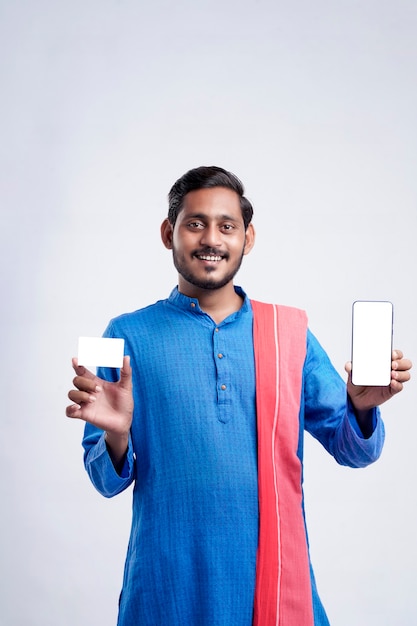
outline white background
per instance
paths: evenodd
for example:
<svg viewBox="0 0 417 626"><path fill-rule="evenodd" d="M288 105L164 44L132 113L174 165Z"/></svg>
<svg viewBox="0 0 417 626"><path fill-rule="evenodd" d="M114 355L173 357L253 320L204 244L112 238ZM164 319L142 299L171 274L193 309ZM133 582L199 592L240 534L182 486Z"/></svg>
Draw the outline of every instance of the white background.
<svg viewBox="0 0 417 626"><path fill-rule="evenodd" d="M81 441L83 425L63 417L73 374L70 363L79 335L100 335L110 318L167 296L177 280L169 254L159 241L159 225L167 211L166 195L173 182L192 166L217 164L240 176L255 207L257 246L245 260L237 281L254 298L300 306L308 311L311 326L341 374L350 354L350 309L354 299L391 299L395 306L395 344L416 360L415 309L417 158L417 10L415 0L314 1L302 0L177 0L64 0L0 1L1 314L1 549L0 624L7 626L114 626L130 519L130 492L106 501L91 487L82 465ZM392 626L417 624L417 575L415 455L416 429L416 383L412 380L405 391L383 408L388 440L381 460L366 470L341 469L316 442L307 436L305 470L307 515L316 580L333 626Z"/></svg>

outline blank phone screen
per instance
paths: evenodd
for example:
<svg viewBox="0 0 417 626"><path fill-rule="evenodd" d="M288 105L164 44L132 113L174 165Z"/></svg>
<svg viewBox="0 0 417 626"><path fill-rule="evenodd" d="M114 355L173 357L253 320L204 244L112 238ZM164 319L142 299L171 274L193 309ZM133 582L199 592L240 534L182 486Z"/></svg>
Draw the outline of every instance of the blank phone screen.
<svg viewBox="0 0 417 626"><path fill-rule="evenodd" d="M352 314L352 381L353 385L370 386L386 386L390 384L391 376L392 344L393 314L393 306L391 302L385 301L357 301L353 303Z"/></svg>

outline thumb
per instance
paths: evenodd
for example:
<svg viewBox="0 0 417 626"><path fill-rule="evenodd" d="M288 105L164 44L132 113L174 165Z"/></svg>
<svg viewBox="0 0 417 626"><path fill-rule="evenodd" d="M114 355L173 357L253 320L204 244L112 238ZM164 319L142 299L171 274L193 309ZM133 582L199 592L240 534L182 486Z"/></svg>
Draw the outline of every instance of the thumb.
<svg viewBox="0 0 417 626"><path fill-rule="evenodd" d="M345 367L345 371L346 371L348 375L350 375L352 371L352 364L349 360L349 362L346 362Z"/></svg>
<svg viewBox="0 0 417 626"><path fill-rule="evenodd" d="M132 384L132 370L130 364L130 356L125 355L123 359L123 365L120 371L120 378L119 385L124 389L129 389Z"/></svg>

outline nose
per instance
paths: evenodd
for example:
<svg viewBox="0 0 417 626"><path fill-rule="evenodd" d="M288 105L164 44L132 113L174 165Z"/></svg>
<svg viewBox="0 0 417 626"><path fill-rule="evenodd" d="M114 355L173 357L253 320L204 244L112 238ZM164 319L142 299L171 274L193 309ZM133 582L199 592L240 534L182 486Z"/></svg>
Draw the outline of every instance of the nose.
<svg viewBox="0 0 417 626"><path fill-rule="evenodd" d="M220 232L216 224L207 224L201 234L201 244L207 247L215 248L221 245L221 241Z"/></svg>

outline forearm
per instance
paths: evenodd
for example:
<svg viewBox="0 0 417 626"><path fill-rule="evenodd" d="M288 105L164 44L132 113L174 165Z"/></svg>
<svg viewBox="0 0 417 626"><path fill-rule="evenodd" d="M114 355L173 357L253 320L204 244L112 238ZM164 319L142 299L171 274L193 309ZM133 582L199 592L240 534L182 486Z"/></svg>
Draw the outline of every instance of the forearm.
<svg viewBox="0 0 417 626"><path fill-rule="evenodd" d="M111 497L121 492L131 484L134 478L134 458L132 445L129 440L127 453L118 472L110 456L108 447L105 440L106 434L102 431L86 423L85 435L83 441L83 446L85 450L84 461L86 469L91 480L96 489L105 497Z"/></svg>
<svg viewBox="0 0 417 626"><path fill-rule="evenodd" d="M304 407L305 427L314 437L318 439L339 464L355 467L364 467L375 461L381 453L384 437L384 428L379 416L379 409L372 409L368 412L368 406L356 409L346 392L346 384L336 371L325 353L312 334L308 334L308 348L304 376Z"/></svg>
<svg viewBox="0 0 417 626"><path fill-rule="evenodd" d="M124 434L117 434L109 432L106 432L105 437L106 446L110 457L117 473L120 474L125 462L128 448L129 438L128 433Z"/></svg>
<svg viewBox="0 0 417 626"><path fill-rule="evenodd" d="M359 410L355 408L352 403L353 410L359 427L364 438L367 439L372 435L375 427L374 420L374 412L371 410Z"/></svg>

